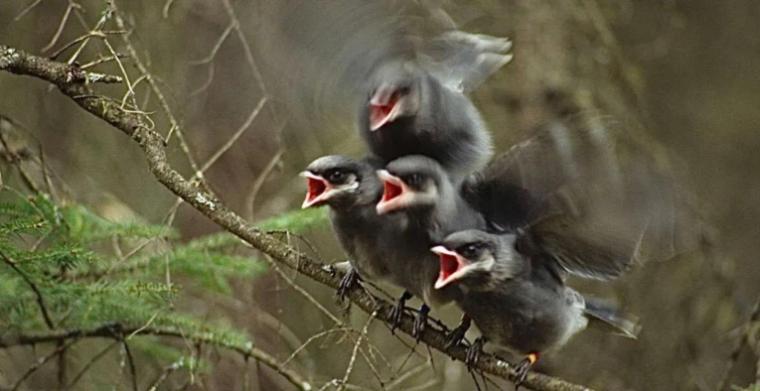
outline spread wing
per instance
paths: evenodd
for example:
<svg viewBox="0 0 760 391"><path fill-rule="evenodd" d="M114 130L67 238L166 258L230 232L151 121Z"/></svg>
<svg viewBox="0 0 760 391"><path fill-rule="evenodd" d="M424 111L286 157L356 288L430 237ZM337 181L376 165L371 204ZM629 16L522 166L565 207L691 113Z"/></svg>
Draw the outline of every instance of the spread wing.
<svg viewBox="0 0 760 391"><path fill-rule="evenodd" d="M420 61L442 84L452 89L462 92L468 92L474 90L492 74L509 62L514 57L509 52L512 46L511 41L506 38L496 37L480 34L472 34L457 30L450 30L431 40L420 55Z"/></svg>
<svg viewBox="0 0 760 391"><path fill-rule="evenodd" d="M527 254L539 252L569 273L588 278L607 279L617 277L637 261L666 259L696 246L701 234L696 216L691 213L672 176L656 162L662 158L634 139L611 121L597 118L585 123L577 118L557 121L541 128L533 137L513 147L463 184L463 195L487 218L494 229L523 232L518 245Z"/></svg>

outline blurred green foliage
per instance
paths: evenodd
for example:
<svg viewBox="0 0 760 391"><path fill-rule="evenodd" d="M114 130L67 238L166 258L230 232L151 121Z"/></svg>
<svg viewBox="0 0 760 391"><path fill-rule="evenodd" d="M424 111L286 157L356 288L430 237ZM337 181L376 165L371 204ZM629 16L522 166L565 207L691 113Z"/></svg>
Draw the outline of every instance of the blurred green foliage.
<svg viewBox="0 0 760 391"><path fill-rule="evenodd" d="M253 345L246 333L228 326L224 319L204 320L176 309L175 300L182 290L181 284L174 281L198 282L203 287L225 294L231 294L230 279L254 277L265 270L264 264L248 257L234 255L237 241L226 235L212 235L180 244L176 231L168 227L148 224L138 221L114 222L101 218L82 205L56 203L45 194L29 196L11 194L6 190L2 195L12 200L0 204L0 256L4 261L0 267L0 327L4 334L38 335L57 330L86 330L117 323L123 328L153 327L174 331L191 339L201 336L212 344L244 350ZM156 340L136 346L146 348L148 353L177 360L184 354L172 346ZM44 306L51 323L47 325L40 306ZM171 280L165 275L171 271Z"/></svg>

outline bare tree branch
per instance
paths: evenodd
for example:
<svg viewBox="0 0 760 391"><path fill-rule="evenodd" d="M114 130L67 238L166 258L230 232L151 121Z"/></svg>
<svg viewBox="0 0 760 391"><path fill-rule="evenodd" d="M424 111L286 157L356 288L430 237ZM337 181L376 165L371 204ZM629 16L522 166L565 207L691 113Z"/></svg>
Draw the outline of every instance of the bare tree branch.
<svg viewBox="0 0 760 391"><path fill-rule="evenodd" d="M197 210L229 232L234 234L274 260L299 272L326 286L337 288L341 278L320 262L305 255L274 237L249 224L214 196L198 188L185 178L168 163L164 141L160 134L148 128L138 113L126 111L111 99L93 94L88 86L79 79L70 77L73 67L29 54L19 50L0 45L0 70L37 77L56 85L60 91L72 99L85 110L120 130L138 144L144 153L151 171L158 181ZM391 303L356 288L348 295L352 302L368 314L377 313L377 319L390 323ZM531 372L523 385L536 390L559 391L589 390L584 386L576 385L557 378ZM464 361L466 347L460 344L447 352L445 348L445 331L436 327L429 327L420 340L432 348L450 355L457 360ZM474 369L506 379L514 378L514 366L494 356L485 354L480 359ZM413 326L413 316L405 313L399 329L411 336Z"/></svg>

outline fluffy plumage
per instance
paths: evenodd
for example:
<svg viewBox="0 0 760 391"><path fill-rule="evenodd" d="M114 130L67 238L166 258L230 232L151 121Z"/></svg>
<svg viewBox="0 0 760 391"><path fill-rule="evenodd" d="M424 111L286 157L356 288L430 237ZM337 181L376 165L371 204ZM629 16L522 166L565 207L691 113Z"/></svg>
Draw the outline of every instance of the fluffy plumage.
<svg viewBox="0 0 760 391"><path fill-rule="evenodd" d="M361 277L371 280L384 280L403 288L431 305L442 305L454 299L449 290L437 290L432 287L438 273L435 258L429 250L433 243L432 239L405 216L400 214L377 215L376 204L381 197L382 185L375 172L380 166L372 159L356 160L341 156L333 155L320 158L309 164L304 175L310 180L304 207L329 205L331 221L338 240L350 258L351 265L356 269ZM342 189L323 200L319 199L321 194L327 194L334 188Z"/></svg>
<svg viewBox="0 0 760 391"><path fill-rule="evenodd" d="M496 235L476 230L467 230L451 234L432 250L439 255L440 274L435 286L461 289L462 293L458 298L457 303L465 313L477 325L485 339L518 354L533 355L531 360L524 362L521 377L540 354L560 348L575 334L585 328L590 318L598 319L626 336L635 337L639 329L634 321L627 319L613 307L598 300L589 305L582 295L564 284L562 265L558 264L553 256L548 256L535 246L525 246L523 242L531 240L521 235L508 234ZM470 352L470 357L477 357L476 353ZM479 343L473 349L480 350Z"/></svg>

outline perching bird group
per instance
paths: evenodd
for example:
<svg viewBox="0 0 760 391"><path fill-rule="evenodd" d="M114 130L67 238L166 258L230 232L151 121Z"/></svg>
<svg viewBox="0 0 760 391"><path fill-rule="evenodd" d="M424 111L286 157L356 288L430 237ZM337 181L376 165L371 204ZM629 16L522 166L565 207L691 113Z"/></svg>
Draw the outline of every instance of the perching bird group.
<svg viewBox="0 0 760 391"><path fill-rule="evenodd" d="M407 300L415 295L424 302L416 317L413 334L418 338L424 332L430 308L454 301L464 313L463 322L449 333L449 347L461 343L472 321L483 335L468 347L468 364L475 363L485 341L525 356L517 368L516 385L520 383L541 354L558 348L593 321L634 339L640 328L635 320L622 315L610 302L583 296L565 284L568 274L602 281L618 277L634 263L651 256L667 257L678 250L672 185L649 169L650 162L625 149L611 122L597 118L585 123L577 119L551 121L535 131L535 135L492 160L492 138L468 93L511 60L509 40L453 30L435 39L438 57L418 53L385 60L372 67L358 117L358 130L370 153L362 160L333 154L315 159L303 172L308 188L303 208L328 205L335 234L351 262L338 293L342 299L360 280L389 282L405 289L394 310L394 318L399 322Z"/></svg>

